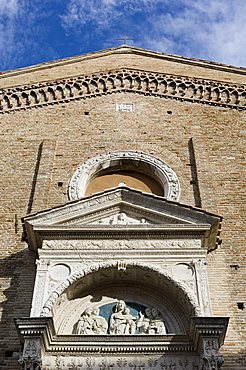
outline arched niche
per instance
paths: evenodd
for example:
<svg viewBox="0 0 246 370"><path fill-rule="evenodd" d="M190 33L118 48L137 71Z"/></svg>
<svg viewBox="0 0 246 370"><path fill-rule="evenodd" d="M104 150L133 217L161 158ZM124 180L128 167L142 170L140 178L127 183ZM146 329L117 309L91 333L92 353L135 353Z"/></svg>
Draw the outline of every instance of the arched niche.
<svg viewBox="0 0 246 370"><path fill-rule="evenodd" d="M72 177L69 185L68 194L70 200L76 200L96 192L102 191L106 189L116 187L122 182L127 186L146 192L150 192L174 201L178 201L180 194L180 187L177 175L166 163L159 159L145 153L134 151L124 151L122 152L113 152L96 156L90 159L78 168Z"/></svg>
<svg viewBox="0 0 246 370"><path fill-rule="evenodd" d="M115 304L119 300L139 305L145 308L156 308L165 322L167 334L183 334L187 333L191 316L198 316L199 310L192 296L181 284L176 282L164 272L160 271L154 267L134 264L128 264L125 270L119 269L119 264L100 264L77 273L70 277L64 282L58 288L51 296L46 303L41 314L43 316L53 316L56 329L58 334L73 334L75 325L83 311L90 306L92 309L101 308L106 305Z"/></svg>

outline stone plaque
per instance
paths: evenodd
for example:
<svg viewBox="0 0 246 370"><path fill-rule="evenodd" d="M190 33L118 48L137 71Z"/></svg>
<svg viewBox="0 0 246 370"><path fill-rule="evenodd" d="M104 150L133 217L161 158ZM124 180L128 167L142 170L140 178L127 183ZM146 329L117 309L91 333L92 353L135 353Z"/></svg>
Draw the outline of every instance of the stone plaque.
<svg viewBox="0 0 246 370"><path fill-rule="evenodd" d="M131 103L116 103L116 111L121 112L133 112L133 104Z"/></svg>

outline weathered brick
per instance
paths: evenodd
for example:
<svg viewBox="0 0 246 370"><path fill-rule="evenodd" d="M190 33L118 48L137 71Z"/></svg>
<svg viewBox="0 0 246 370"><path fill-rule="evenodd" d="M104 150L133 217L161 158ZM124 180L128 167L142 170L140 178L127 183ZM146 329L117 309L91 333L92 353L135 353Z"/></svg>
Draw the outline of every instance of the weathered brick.
<svg viewBox="0 0 246 370"><path fill-rule="evenodd" d="M246 369L246 339L245 310L240 310L236 304L243 301L246 306L245 287L246 275L245 228L245 111L229 108L153 96L147 96L123 91L118 93L92 97L87 99L11 112L1 115L1 177L0 181L1 199L0 215L2 236L0 242L2 262L0 273L2 316L0 327L2 356L0 362L1 369L18 369L16 358L6 356L6 351L20 352L20 345L12 318L29 316L35 273L35 257L22 239L21 218L29 212L35 212L67 202L67 189L69 181L77 167L89 158L101 153L120 150L137 150L156 156L171 166L178 176L181 184L181 203L196 206L189 145L192 137L197 169L198 184L201 197L201 207L205 210L223 216L222 233L222 246L208 255L209 283L213 314L217 316L231 316L223 353L225 357L225 369ZM127 68L207 79L243 85L246 81L245 70L178 58L131 52L128 48L123 55L121 49L88 55L3 74L0 80L1 87L6 89L10 87L71 77L122 68ZM134 112L116 112L115 103L134 103ZM64 183L58 188L58 182Z"/></svg>

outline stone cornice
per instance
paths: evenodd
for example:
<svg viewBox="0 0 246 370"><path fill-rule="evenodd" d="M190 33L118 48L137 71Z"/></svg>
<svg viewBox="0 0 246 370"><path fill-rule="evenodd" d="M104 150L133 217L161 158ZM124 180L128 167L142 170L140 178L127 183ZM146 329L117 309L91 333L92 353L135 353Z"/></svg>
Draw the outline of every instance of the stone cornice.
<svg viewBox="0 0 246 370"><path fill-rule="evenodd" d="M1 73L0 78L10 77L20 75L27 73L31 73L35 71L40 71L48 68L52 68L58 66L64 66L83 61L95 59L114 54L130 54L160 59L165 60L172 62L186 64L206 68L217 70L229 73L240 74L245 75L246 69L245 67L240 67L209 60L187 57L174 54L170 54L131 46L127 45L122 45L117 47L96 51L80 55L65 58L46 62L26 67L21 68L14 70L8 70Z"/></svg>
<svg viewBox="0 0 246 370"><path fill-rule="evenodd" d="M161 226L151 227L135 227L131 225L119 227L109 227L111 228L103 227L97 228L93 225L92 227L78 228L56 227L54 226L34 227L35 238L35 242L29 243L30 250L36 250L36 248L40 248L43 240L47 239L54 240L64 239L64 237L68 240L91 240L101 238L115 240L113 239L119 239L123 240L128 239L132 239L141 240L143 237L157 239L169 239L175 237L183 239L198 238L203 238L204 242L206 241L209 230L209 225L176 225L174 228L173 225L160 227ZM203 247L208 248L207 242Z"/></svg>
<svg viewBox="0 0 246 370"><path fill-rule="evenodd" d="M203 337L217 336L219 342L219 346L222 346L224 343L225 335L227 330L229 319L229 317L193 317L191 321L192 324L190 329L190 335L193 339L193 343L194 343L196 348L200 347L199 346L199 343Z"/></svg>
<svg viewBox="0 0 246 370"><path fill-rule="evenodd" d="M41 212L34 215L29 215L23 219L25 232L27 237L30 248L35 250L41 247L42 240L47 239L63 239L66 235L66 239L101 238L136 238L141 240L144 237L162 238L175 236L182 237L200 237L205 236L204 241L204 247L210 251L216 248L220 231L220 227L221 217L191 207L167 200L162 197L139 192L139 191L125 187L123 188L116 188L82 199L77 200L53 209ZM137 206L144 205L143 210L152 213L153 218L150 224L146 223L141 224L107 225L90 223L77 223L76 219L80 219L89 214L96 213L122 204L127 205L133 209ZM165 216L162 223L154 221L156 212ZM171 223L174 218L180 221L176 223ZM167 222L169 216L171 221ZM140 208L138 207L139 214Z"/></svg>
<svg viewBox="0 0 246 370"><path fill-rule="evenodd" d="M79 353L92 353L96 354L107 353L116 354L125 353L130 354L146 353L181 352L186 352L201 353L201 341L205 338L211 341L214 340L218 341L218 348L223 344L228 322L228 318L220 317L191 317L190 335L141 335L136 336L120 335L98 335L94 336L84 335L56 335L52 317L36 317L34 318L26 318L16 319L15 322L18 332L22 341L29 338L42 338L45 352L66 354Z"/></svg>
<svg viewBox="0 0 246 370"><path fill-rule="evenodd" d="M20 336L22 340L27 338L38 337L42 338L46 352L68 354L77 353L109 353L113 354L122 353L132 354L143 353L149 353L178 352L193 352L194 350L193 345L187 336L183 335L141 335L136 336L120 335L99 335L95 336L84 335L56 335L52 317L46 317L44 318L26 318L16 319L15 322Z"/></svg>
<svg viewBox="0 0 246 370"><path fill-rule="evenodd" d="M76 77L31 85L24 85L0 90L0 113L7 113L13 111L34 108L68 102L120 92L125 92L181 101L211 105L243 110L246 108L246 91L245 86L241 85L202 79L151 72L131 69L121 69L103 73L99 73L88 75L81 75Z"/></svg>

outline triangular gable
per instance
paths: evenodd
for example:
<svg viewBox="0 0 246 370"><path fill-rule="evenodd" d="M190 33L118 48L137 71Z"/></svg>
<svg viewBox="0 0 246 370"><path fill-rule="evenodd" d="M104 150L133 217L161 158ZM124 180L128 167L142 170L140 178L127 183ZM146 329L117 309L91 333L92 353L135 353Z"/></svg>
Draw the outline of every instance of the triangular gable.
<svg viewBox="0 0 246 370"><path fill-rule="evenodd" d="M88 65L90 70L94 68L94 72L99 72L98 66L100 65L108 70L109 60L112 69L112 63L118 68L123 68L132 67L132 64L138 63L137 58L140 60L139 64L142 64L140 59L144 58L145 64L145 69L149 62L160 67L153 69L157 72L167 71L171 67L175 75L183 74L188 76L191 75L195 77L212 78L212 75L218 74L216 80L227 80L226 73L235 74L236 82L240 83L245 83L245 68L215 62L206 60L188 57L145 49L127 45L122 45L117 47L101 50L57 60L42 63L35 65L13 70L3 72L0 78L6 80L3 84L4 88L26 83L33 83L33 81L41 82L59 78L61 73L67 77L73 77L81 73L81 67L83 66L83 73L88 73ZM134 63L130 62L134 59Z"/></svg>
<svg viewBox="0 0 246 370"><path fill-rule="evenodd" d="M126 46L122 46L117 48L109 49L65 59L46 63L14 71L3 73L0 77L2 89L0 93L0 113L17 110L28 109L57 104L64 104L74 100L85 99L115 93L125 92L155 97L163 97L183 101L193 102L245 109L245 90L242 86L245 81L245 69L223 65L202 60L198 60Z"/></svg>
<svg viewBox="0 0 246 370"><path fill-rule="evenodd" d="M152 194L142 192L124 187L109 190L51 209L27 216L23 219L29 245L32 250L41 247L41 241L45 234L52 232L53 238L58 237L62 234L74 238L80 238L89 233L97 233L101 235L110 232L115 234L127 232L128 236L132 233L141 235L141 231L161 234L166 232L173 233L183 232L206 234L207 244L215 248L215 242L219 229L221 218L207 212L174 202L168 201L162 197L156 196Z"/></svg>

